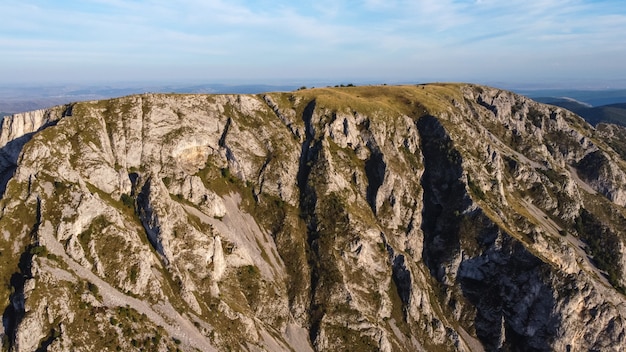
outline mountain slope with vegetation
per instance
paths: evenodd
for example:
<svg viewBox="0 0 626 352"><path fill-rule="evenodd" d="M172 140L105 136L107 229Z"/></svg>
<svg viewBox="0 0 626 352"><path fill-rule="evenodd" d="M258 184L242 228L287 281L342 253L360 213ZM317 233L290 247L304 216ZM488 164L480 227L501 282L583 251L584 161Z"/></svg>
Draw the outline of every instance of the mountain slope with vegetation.
<svg viewBox="0 0 626 352"><path fill-rule="evenodd" d="M619 153L620 132L595 129L574 113L493 88L466 84L432 84L413 86L340 87L254 95L148 94L66 105L5 118L0 133L0 302L3 308L2 349L11 351L172 350L364 351L621 350L625 337L626 163Z"/></svg>

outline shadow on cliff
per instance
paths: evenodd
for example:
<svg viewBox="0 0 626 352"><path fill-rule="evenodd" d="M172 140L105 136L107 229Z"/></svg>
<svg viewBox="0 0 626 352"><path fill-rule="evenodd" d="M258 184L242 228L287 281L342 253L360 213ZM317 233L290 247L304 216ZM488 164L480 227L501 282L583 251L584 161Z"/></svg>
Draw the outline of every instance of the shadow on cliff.
<svg viewBox="0 0 626 352"><path fill-rule="evenodd" d="M58 123L58 120L54 120L44 124L35 131L23 135L10 141L0 148L0 198L4 197L7 185L10 180L14 175L22 149L24 148L25 144L29 142L35 134L49 127L54 126ZM66 108L66 110L61 117L71 116L71 106Z"/></svg>
<svg viewBox="0 0 626 352"><path fill-rule="evenodd" d="M469 216L477 232L474 236L479 247L479 255L464 260L460 263L457 279L464 296L476 309L474 325L478 337L488 350L523 351L549 351L559 326L559 317L554 314L556 306L554 287L548 286L550 267L526 249L522 243L502 231L486 216L479 209Z"/></svg>
<svg viewBox="0 0 626 352"><path fill-rule="evenodd" d="M9 299L9 304L3 312L2 319L3 327L8 340L6 343L8 346L7 350L12 351L14 347L16 339L18 327L24 317L26 312L25 305L25 285L28 280L33 278L32 269L32 264L33 256L41 250L38 241L27 246L19 259L17 271L12 274L10 279L11 293ZM41 205L38 201L37 206L36 222L31 231L31 237L34 239L41 223ZM5 340L2 344L5 345Z"/></svg>
<svg viewBox="0 0 626 352"><path fill-rule="evenodd" d="M454 292L457 288L474 308L466 311L474 319L473 323L477 336L488 351L500 350L511 351L539 351L550 350L552 338L557 333L558 318L553 315L555 304L552 288L546 285L544 275L550 275L545 263L527 251L521 243L499 229L475 204L469 195L464 180L470 181L469 175L464 177L463 160L443 126L435 116L423 116L416 123L420 136L425 169L422 179L422 186L424 190L422 228L424 235L423 259L431 274L442 286L442 290ZM442 307L450 304L441 300Z"/></svg>
<svg viewBox="0 0 626 352"><path fill-rule="evenodd" d="M7 346L7 350L14 350L18 327L25 315L25 304L24 287L27 280L32 278L32 257L41 250L36 236L41 220L41 205L38 199L36 216L37 220L30 234L31 241L20 256L17 267L17 271L12 274L9 282L11 289L8 306L3 311L2 320L6 341L1 342L3 346ZM51 117L50 111L46 112L46 121L34 131L26 133L9 141L0 148L0 199L4 198L8 183L14 176L23 148L33 137L37 133L49 127L56 125L60 118L72 115L73 104L67 104L61 114ZM1 133L5 133L6 128L10 129L13 122L5 119L13 119L14 117L5 117ZM56 333L49 340L50 344L56 337ZM41 348L47 348L45 340Z"/></svg>
<svg viewBox="0 0 626 352"><path fill-rule="evenodd" d="M6 190L6 187L9 181L13 176L15 172L20 153L24 146L32 137L37 132L33 132L24 135L7 143L4 147L0 148L0 197L3 197Z"/></svg>
<svg viewBox="0 0 626 352"><path fill-rule="evenodd" d="M424 192L424 199L422 228L424 235L424 244L422 256L431 274L441 282L446 274L444 264L448 262L459 253L460 248L458 215L472 203L466 192L464 185L461 181L463 172L461 155L454 147L444 128L434 116L424 116L418 120L417 125L420 136L425 169L422 178L422 185Z"/></svg>
<svg viewBox="0 0 626 352"><path fill-rule="evenodd" d="M325 307L319 302L315 302L316 297L322 274L318 265L320 257L319 249L317 242L319 235L316 230L318 226L318 220L315 210L318 199L315 190L310 183L310 179L312 171L312 166L318 161L322 147L321 142L315 140L315 133L313 125L313 116L317 102L313 100L308 103L303 112L302 117L305 127L305 139L302 144L297 177L297 183L300 193L300 197L299 201L301 216L305 222L307 227L308 264L311 270L310 284L311 290L309 298L309 338L311 343L314 344L319 333L322 319L325 314Z"/></svg>

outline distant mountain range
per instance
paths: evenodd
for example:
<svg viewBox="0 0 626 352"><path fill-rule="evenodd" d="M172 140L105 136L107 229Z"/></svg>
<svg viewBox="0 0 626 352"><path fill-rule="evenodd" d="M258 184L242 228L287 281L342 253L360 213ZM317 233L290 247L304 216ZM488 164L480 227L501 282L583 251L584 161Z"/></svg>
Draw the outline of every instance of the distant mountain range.
<svg viewBox="0 0 626 352"><path fill-rule="evenodd" d="M0 86L0 117L15 113L43 109L72 102L98 100L144 93L181 93L236 94L254 94L266 92L276 92L293 91L301 85L291 84L274 85L266 84L242 84L238 85L216 84L179 85L173 84L166 85L152 84L130 84L115 86L50 86L36 87L26 86L20 87Z"/></svg>
<svg viewBox="0 0 626 352"><path fill-rule="evenodd" d="M561 89L533 90L511 89L517 93L538 101L543 102L550 99L556 101L560 99L573 100L596 107L613 104L626 102L626 89L587 90Z"/></svg>
<svg viewBox="0 0 626 352"><path fill-rule="evenodd" d="M598 106L593 106L568 98L558 98L547 97L543 98L534 98L536 101L562 107L567 109L579 115L594 126L600 123L611 123L626 126L626 103L620 103Z"/></svg>
<svg viewBox="0 0 626 352"><path fill-rule="evenodd" d="M238 85L216 84L198 84L194 85L174 84L163 85L155 84L130 84L113 86L70 86L16 87L0 86L0 117L7 116L14 113L47 108L72 102L98 100L149 92L174 93L246 94L255 94L267 92L294 91L301 85L293 84L274 85L268 84L242 84ZM581 116L593 125L604 122L626 126L626 89L595 90L551 89L534 90L526 89L512 89L517 93L523 95L540 102L562 107L574 112Z"/></svg>

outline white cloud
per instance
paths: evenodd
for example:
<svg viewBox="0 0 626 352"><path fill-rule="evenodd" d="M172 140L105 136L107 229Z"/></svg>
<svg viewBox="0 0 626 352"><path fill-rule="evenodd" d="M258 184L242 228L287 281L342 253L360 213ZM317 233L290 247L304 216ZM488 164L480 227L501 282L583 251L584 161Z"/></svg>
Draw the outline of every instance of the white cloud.
<svg viewBox="0 0 626 352"><path fill-rule="evenodd" d="M274 64L280 70L296 62L313 67L355 68L350 63L370 64L372 71L379 67L413 67L418 62L440 69L440 62L457 62L482 68L496 55L503 60L534 51L537 56L574 58L576 50L613 52L622 55L626 47L626 13L610 7L586 0L415 0L385 0L296 2L261 0L256 1L196 0L167 1L163 0L128 1L116 0L87 0L71 8L65 8L61 2L3 0L0 4L0 11L3 15L3 31L0 35L0 76L8 74L23 55L43 64L46 60L98 62L103 65L113 61L117 65L138 65L148 60L155 66L186 66L206 63L223 66L240 64L252 71L260 62L268 67Z"/></svg>

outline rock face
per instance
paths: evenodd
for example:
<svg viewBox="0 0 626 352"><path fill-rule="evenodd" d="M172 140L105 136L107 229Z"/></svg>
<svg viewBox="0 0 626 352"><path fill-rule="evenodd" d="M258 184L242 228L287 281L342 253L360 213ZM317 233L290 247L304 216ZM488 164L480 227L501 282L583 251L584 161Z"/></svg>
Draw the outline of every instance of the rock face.
<svg viewBox="0 0 626 352"><path fill-rule="evenodd" d="M624 131L614 126L600 126L597 131L573 113L482 85L430 85L395 87L353 87L255 95L179 95L149 94L69 105L5 118L0 133L0 167L3 179L0 206L0 298L3 308L2 349L16 351L168 350L367 351L621 350L625 343L626 171Z"/></svg>

